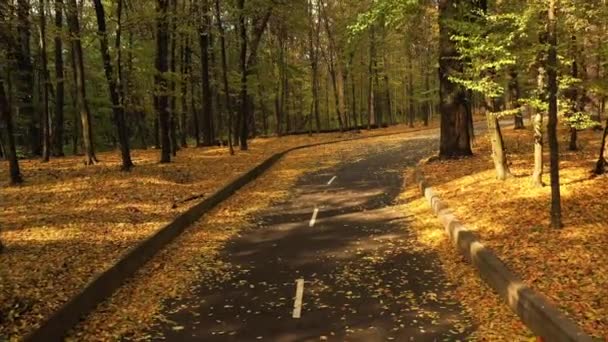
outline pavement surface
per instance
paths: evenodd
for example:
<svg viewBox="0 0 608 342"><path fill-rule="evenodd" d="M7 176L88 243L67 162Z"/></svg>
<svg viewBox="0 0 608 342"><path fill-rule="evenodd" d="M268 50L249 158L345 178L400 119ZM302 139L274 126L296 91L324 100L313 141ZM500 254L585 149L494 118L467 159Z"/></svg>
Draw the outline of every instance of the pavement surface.
<svg viewBox="0 0 608 342"><path fill-rule="evenodd" d="M421 134L387 146L371 143L362 158L343 162L336 167L304 175L290 191L289 199L265 211L255 218L260 226L231 241L222 254L222 261L239 269L238 276L209 286L203 278L194 297L167 304L166 315L170 322L162 323L156 330L168 341L391 341L453 341L466 339L474 329L462 307L449 295L452 287L444 278L436 255L415 245L415 239L407 228L408 214L395 206L395 201L403 186L403 169L414 164L436 145L437 137L433 134Z"/></svg>

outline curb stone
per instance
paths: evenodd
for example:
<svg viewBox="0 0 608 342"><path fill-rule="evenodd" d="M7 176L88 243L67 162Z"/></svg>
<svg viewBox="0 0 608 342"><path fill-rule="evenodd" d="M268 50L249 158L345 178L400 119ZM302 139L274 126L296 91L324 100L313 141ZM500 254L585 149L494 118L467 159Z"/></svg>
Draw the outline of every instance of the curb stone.
<svg viewBox="0 0 608 342"><path fill-rule="evenodd" d="M591 342L594 340L572 321L564 315L542 295L532 289L506 267L493 251L483 245L478 239L476 235L460 222L449 207L444 203L427 183L418 164L415 171L416 182L422 194L427 200L434 214L438 217L450 239L464 258L476 268L480 276L507 304L533 333L549 342L564 342L569 341Z"/></svg>
<svg viewBox="0 0 608 342"><path fill-rule="evenodd" d="M337 143L408 134L423 131L437 130L437 127L417 129L405 132L398 132L381 134L370 136L340 139L320 143L316 143L294 147L274 154L244 174L238 177L228 184L175 218L168 224L146 239L124 252L118 260L111 266L97 275L63 305L42 322L40 327L25 337L25 341L63 341L69 330L79 323L81 319L94 310L101 303L108 298L128 279L159 251L171 242L187 228L220 203L228 198L237 191L261 175L273 166L285 155L291 152L302 149Z"/></svg>

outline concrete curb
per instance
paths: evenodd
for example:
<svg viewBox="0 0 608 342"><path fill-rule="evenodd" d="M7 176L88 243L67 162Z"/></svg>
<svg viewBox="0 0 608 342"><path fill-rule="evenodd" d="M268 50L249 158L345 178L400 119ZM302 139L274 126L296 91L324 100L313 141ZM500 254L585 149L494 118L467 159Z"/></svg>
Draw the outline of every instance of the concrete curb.
<svg viewBox="0 0 608 342"><path fill-rule="evenodd" d="M343 142L407 134L422 131L438 129L439 128L423 128L405 132L398 132L362 137L349 138L295 147L273 155L210 196L178 216L171 222L146 239L124 253L115 264L96 276L78 293L43 322L40 327L25 338L26 341L62 341L67 332L73 327L86 315L96 308L96 306L108 298L129 278L159 251L173 240L192 224L217 205L269 169L287 153L302 149Z"/></svg>
<svg viewBox="0 0 608 342"><path fill-rule="evenodd" d="M543 296L530 288L518 277L508 269L504 263L497 257L493 251L487 248L478 240L477 236L463 225L448 207L427 184L421 170L417 167L415 173L416 181L420 190L443 225L448 236L465 259L474 265L482 279L495 291L520 318L523 323L535 334L544 340L553 342L570 341L592 341L591 337L565 316Z"/></svg>

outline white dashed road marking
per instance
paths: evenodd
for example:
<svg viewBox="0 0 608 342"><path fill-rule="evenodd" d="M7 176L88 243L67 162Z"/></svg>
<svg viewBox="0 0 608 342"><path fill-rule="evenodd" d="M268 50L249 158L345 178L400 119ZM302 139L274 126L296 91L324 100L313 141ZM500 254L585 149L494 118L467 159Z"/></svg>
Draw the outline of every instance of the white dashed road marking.
<svg viewBox="0 0 608 342"><path fill-rule="evenodd" d="M302 302L303 296L304 280L305 279L301 278L296 280L296 294L294 302L293 317L294 318L300 318L301 316Z"/></svg>
<svg viewBox="0 0 608 342"><path fill-rule="evenodd" d="M327 185L331 185L333 182L337 177L338 176L334 176L328 181Z"/></svg>
<svg viewBox="0 0 608 342"><path fill-rule="evenodd" d="M315 208L313 212L312 216L309 223L309 227L313 227L315 224L319 209L317 208Z"/></svg>

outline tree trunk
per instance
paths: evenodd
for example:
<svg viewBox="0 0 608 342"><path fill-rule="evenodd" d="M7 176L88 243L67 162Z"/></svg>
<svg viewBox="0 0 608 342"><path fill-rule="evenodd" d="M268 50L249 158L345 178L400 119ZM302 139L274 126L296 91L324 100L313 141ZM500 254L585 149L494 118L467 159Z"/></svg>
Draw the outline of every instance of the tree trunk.
<svg viewBox="0 0 608 342"><path fill-rule="evenodd" d="M604 174L606 171L607 162L606 149L608 133L608 119L607 117L602 137L601 143L598 160L596 164L596 166L594 170L594 174L599 175Z"/></svg>
<svg viewBox="0 0 608 342"><path fill-rule="evenodd" d="M22 183L23 180L20 171L16 150L11 111L8 102L4 87L4 81L2 75L0 75L0 132L2 135L2 142L8 144L4 150L5 155L9 163L9 168L10 184L17 184Z"/></svg>
<svg viewBox="0 0 608 342"><path fill-rule="evenodd" d="M177 133L177 124L178 120L177 113L177 95L176 91L177 83L173 76L169 83L170 91L169 103L170 113L170 120L169 118L170 132L171 152L173 156L176 156L179 148ZM178 16L177 9L177 0L170 0L171 12L169 42L170 40L169 57L170 59L169 68L171 75L176 75L176 57L177 39L178 35L177 30L177 20Z"/></svg>
<svg viewBox="0 0 608 342"><path fill-rule="evenodd" d="M239 139L241 150L247 150L248 146L247 142L248 136L248 126L247 122L248 114L247 112L249 107L247 102L248 98L248 88L247 81L248 77L247 62L247 30L244 9L245 0L237 0L238 20L238 29L240 41L240 70L241 74L240 107L239 130L240 134Z"/></svg>
<svg viewBox="0 0 608 342"><path fill-rule="evenodd" d="M201 1L200 14L201 19L199 27L200 58L202 86L202 98L203 104L201 128L203 135L203 145L210 146L214 144L215 138L213 123L213 115L212 111L213 107L212 100L212 95L210 83L209 56L210 17L208 0Z"/></svg>
<svg viewBox="0 0 608 342"><path fill-rule="evenodd" d="M408 112L408 126L413 129L414 125L415 116L414 95L413 71L413 55L411 51L411 46L409 45L405 48L407 48L408 54L407 52L408 58L408 87L407 85L408 93L408 105L409 103Z"/></svg>
<svg viewBox="0 0 608 342"><path fill-rule="evenodd" d="M509 109L514 110L520 107L519 103L520 91L518 78L519 76L517 70L511 69L509 73L508 91L509 101ZM525 129L523 114L521 110L518 110L514 117L514 129Z"/></svg>
<svg viewBox="0 0 608 342"><path fill-rule="evenodd" d="M16 62L17 72L17 83L18 115L28 119L28 126L29 148L31 154L36 155L41 155L41 144L40 137L39 118L35 110L33 93L34 87L34 70L31 62L30 39L31 34L29 16L30 18L30 9L29 0L17 0L17 35L18 41L13 48L14 58Z"/></svg>
<svg viewBox="0 0 608 342"><path fill-rule="evenodd" d="M557 70L558 66L557 51L556 14L556 0L549 0L549 7L548 16L549 24L548 37L549 47L547 63L549 109L548 118L548 135L550 151L551 196L551 223L553 228L558 229L562 227L561 216L561 201L559 177L559 154L557 132L557 116L558 112L557 101L558 86L557 79Z"/></svg>
<svg viewBox="0 0 608 342"><path fill-rule="evenodd" d="M450 76L461 73L463 69L462 63L458 58L458 53L455 47L455 43L451 40L451 36L454 32L449 26L449 20L458 19L463 1L455 0L439 0L440 41L439 62L440 100L440 110L441 120L439 156L446 158L466 156L472 155L471 144L471 134L469 123L471 116L471 110L467 102L467 95L463 87L450 81Z"/></svg>
<svg viewBox="0 0 608 342"><path fill-rule="evenodd" d="M170 118L168 98L167 94L168 88L166 74L168 71L169 37L168 9L169 5L169 0L157 0L157 37L156 42L157 46L156 57L156 71L155 82L158 93L156 96L160 134L161 152L160 163L169 163L171 159L170 124Z"/></svg>
<svg viewBox="0 0 608 342"><path fill-rule="evenodd" d="M51 154L51 141L50 134L51 136L49 110L49 81L48 63L46 41L46 31L45 0L39 0L39 6L40 44L40 55L42 70L40 73L40 81L42 85L42 113L41 117L42 135L42 162L48 162Z"/></svg>
<svg viewBox="0 0 608 342"><path fill-rule="evenodd" d="M181 71L182 78L181 83L181 95L180 130L180 143L182 148L187 148L187 135L186 130L187 122L187 114L189 110L188 105L188 86L190 70L190 62L188 59L188 50L190 49L189 44L189 40L186 36L180 49Z"/></svg>
<svg viewBox="0 0 608 342"><path fill-rule="evenodd" d="M319 26L315 22L314 14L315 12L314 4L313 0L308 0L309 32L309 49L311 69L311 81L312 103L312 112L311 114L314 118L316 125L316 132L320 134L320 128L321 124L320 119L319 107L318 88L319 84L318 77L318 54L319 32ZM312 126L312 119L311 124Z"/></svg>
<svg viewBox="0 0 608 342"><path fill-rule="evenodd" d="M77 96L76 95L77 105L82 125L82 136L85 155L85 165L92 165L98 161L95 155L92 129L91 116L86 91L86 86L84 70L84 59L80 35L80 25L78 17L78 8L75 0L68 0L68 11L67 20L71 35L72 42L71 42L75 65Z"/></svg>
<svg viewBox="0 0 608 342"><path fill-rule="evenodd" d="M367 126L368 130L376 125L375 100L375 93L374 80L373 76L375 71L374 70L374 61L376 57L375 31L373 24L370 28L370 57L368 67L368 81L369 85L368 98L368 122Z"/></svg>
<svg viewBox="0 0 608 342"><path fill-rule="evenodd" d="M232 124L233 119L232 106L230 96L230 92L228 80L228 72L226 51L225 36L225 32L221 16L220 4L219 0L215 0L216 23L220 37L221 60L222 68L222 80L224 91L224 96L225 106L228 116L228 141L230 154L234 156L234 152L232 136Z"/></svg>
<svg viewBox="0 0 608 342"><path fill-rule="evenodd" d="M489 112L489 107L486 110L486 115L489 135L492 148L492 156L496 173L497 180L506 180L510 173L507 162L506 152L498 118L494 114ZM493 103L493 111L497 113L500 109L497 99L490 99Z"/></svg>
<svg viewBox="0 0 608 342"><path fill-rule="evenodd" d="M100 40L100 50L102 57L107 84L111 102L114 121L120 146L122 164L121 169L128 172L133 166L130 154L128 131L126 125L124 113L124 108L121 103L119 91L120 87L115 78L109 48L105 17L105 11L101 0L93 0L96 14L99 40Z"/></svg>
<svg viewBox="0 0 608 342"><path fill-rule="evenodd" d="M63 18L63 0L55 0L55 29L56 31L54 40L55 48L55 75L56 81L55 112L55 117L53 131L53 136L54 156L59 157L64 156L63 148L64 130L64 76L63 53L63 47L61 35Z"/></svg>

